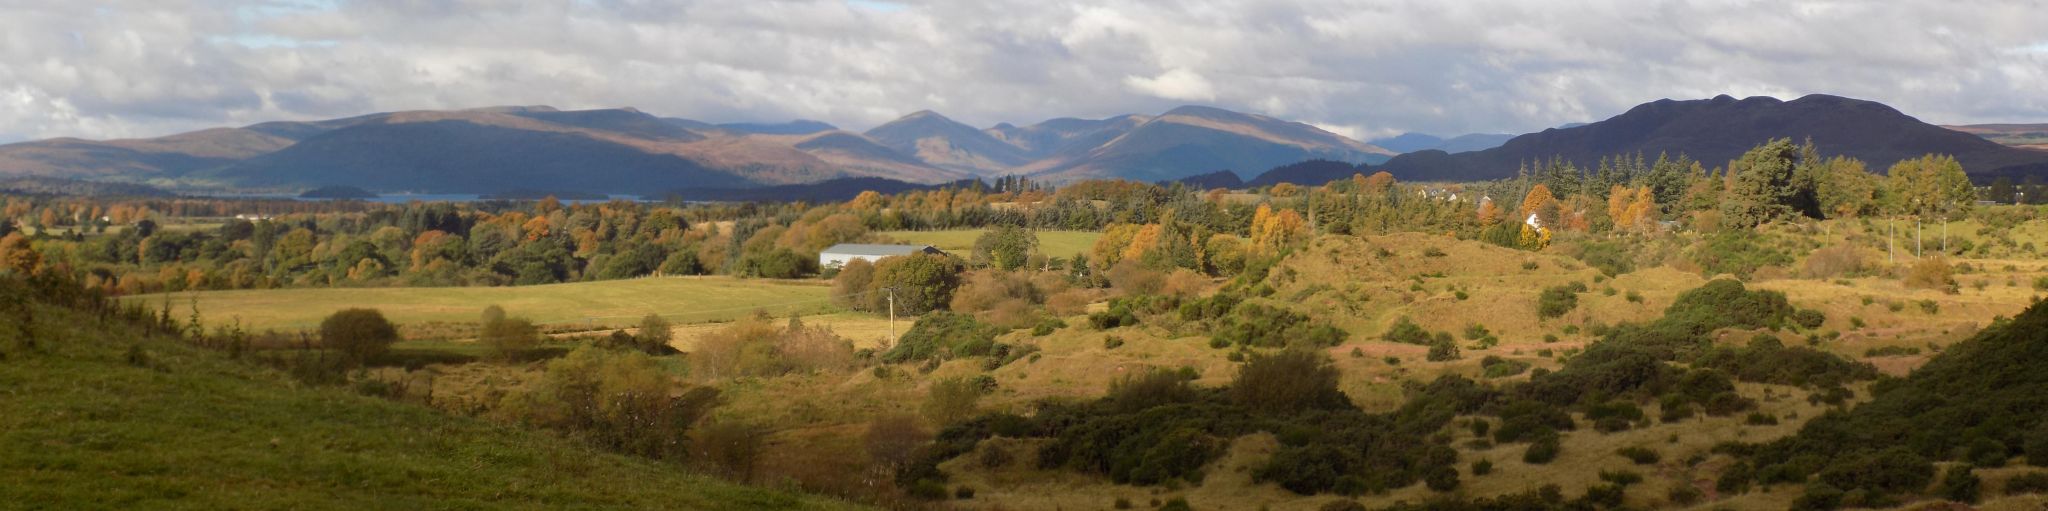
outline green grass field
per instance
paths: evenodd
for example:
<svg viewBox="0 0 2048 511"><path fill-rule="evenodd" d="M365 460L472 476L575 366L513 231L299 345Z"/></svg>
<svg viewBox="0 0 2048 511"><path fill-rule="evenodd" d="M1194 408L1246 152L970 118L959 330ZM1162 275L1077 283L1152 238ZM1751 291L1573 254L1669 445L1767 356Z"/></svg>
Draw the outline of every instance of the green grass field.
<svg viewBox="0 0 2048 511"><path fill-rule="evenodd" d="M570 439L356 394L345 388L302 386L274 372L168 340L142 338L134 328L94 326L89 315L42 307L37 314L37 351L18 350L8 328L6 361L0 366L0 460L0 507L67 509L835 509L854 507L831 500L737 485L690 473L675 465L604 453Z"/></svg>
<svg viewBox="0 0 2048 511"><path fill-rule="evenodd" d="M828 281L785 281L720 277L673 277L511 287L375 288L313 288L213 291L142 295L126 298L156 307L168 299L174 314L182 319L195 301L206 324L224 324L238 319L245 329L290 331L316 328L320 320L337 310L354 307L376 308L394 323L474 322L485 305L497 304L513 315L544 324L630 325L648 313L658 313L675 323L693 323L734 319L761 309L781 317L791 313L831 313Z"/></svg>
<svg viewBox="0 0 2048 511"><path fill-rule="evenodd" d="M928 244L943 250L965 256L967 251L971 250L975 241L986 229L958 229L931 231L887 231L880 234L908 243ZM1101 232L1083 231L1064 231L1042 230L1037 232L1040 252L1050 257L1067 258L1075 254L1088 251L1101 236Z"/></svg>

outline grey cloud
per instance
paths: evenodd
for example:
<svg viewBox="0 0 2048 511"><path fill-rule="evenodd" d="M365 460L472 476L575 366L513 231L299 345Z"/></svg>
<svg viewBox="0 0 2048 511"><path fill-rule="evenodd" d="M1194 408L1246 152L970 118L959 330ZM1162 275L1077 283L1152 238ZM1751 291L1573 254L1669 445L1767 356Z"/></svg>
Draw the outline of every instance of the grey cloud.
<svg viewBox="0 0 2048 511"><path fill-rule="evenodd" d="M1410 130L1450 134L1472 131L1520 132L1610 116L1638 103L1665 97L1829 93L1882 101L1934 122L2048 121L2048 34L2048 5L2032 1L1539 1L1307 0L1283 3L1224 0L1104 2L1005 0L892 2L884 9L837 0L524 2L488 0L348 1L111 0L97 3L0 0L0 124L0 138L147 136L220 125L328 117L389 110L542 103L567 108L634 106L653 113L718 121L812 118L858 130L927 107L969 123L1032 122L1051 117L1153 113L1190 101L1284 116L1368 136Z"/></svg>

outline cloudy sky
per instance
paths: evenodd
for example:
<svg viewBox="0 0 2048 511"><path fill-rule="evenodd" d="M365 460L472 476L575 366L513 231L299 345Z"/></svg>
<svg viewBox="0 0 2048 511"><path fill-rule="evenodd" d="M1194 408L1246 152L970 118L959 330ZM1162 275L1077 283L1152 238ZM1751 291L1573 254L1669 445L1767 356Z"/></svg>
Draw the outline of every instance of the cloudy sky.
<svg viewBox="0 0 2048 511"><path fill-rule="evenodd" d="M1881 101L1933 123L2048 121L2048 0L1866 0L1305 1L830 0L653 1L649 0L271 0L0 0L0 142L69 135L93 138L152 136L213 126L337 117L379 111L538 103L567 108L633 106L649 112L716 122L810 118L860 130L915 110L932 109L972 125L1159 112L1180 104L1205 104L1302 120L1362 139L1402 132L1526 132L1566 122L1598 120L1654 99L1827 93Z"/></svg>

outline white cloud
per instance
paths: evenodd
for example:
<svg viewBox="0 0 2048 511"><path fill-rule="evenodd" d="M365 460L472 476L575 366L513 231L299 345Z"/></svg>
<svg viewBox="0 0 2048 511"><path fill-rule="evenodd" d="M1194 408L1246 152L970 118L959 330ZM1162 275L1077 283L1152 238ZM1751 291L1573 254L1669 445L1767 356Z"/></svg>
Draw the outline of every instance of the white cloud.
<svg viewBox="0 0 2048 511"><path fill-rule="evenodd" d="M969 123L1035 122L1049 117L1157 113L1187 101L1265 113L1371 134L1413 130L1443 134L1530 131L1572 121L1598 120L1649 100L1716 95L1827 93L1880 101L1933 122L2048 121L2048 57L2039 27L2048 26L2048 3L1986 0L1841 1L1607 0L1545 1L1305 0L1283 3L1237 0L1090 2L1071 0L784 0L757 2L620 0L559 2L348 0L105 0L93 2L0 1L0 129L0 140L59 136L126 137L283 119L325 118L385 110L543 103L565 108L633 106L659 114L717 121L815 118L858 130L925 107Z"/></svg>
<svg viewBox="0 0 2048 511"><path fill-rule="evenodd" d="M1143 93L1161 98L1186 101L1210 101L1216 98L1213 85L1201 75L1185 68L1176 68L1150 78L1135 76L1126 77L1125 83Z"/></svg>

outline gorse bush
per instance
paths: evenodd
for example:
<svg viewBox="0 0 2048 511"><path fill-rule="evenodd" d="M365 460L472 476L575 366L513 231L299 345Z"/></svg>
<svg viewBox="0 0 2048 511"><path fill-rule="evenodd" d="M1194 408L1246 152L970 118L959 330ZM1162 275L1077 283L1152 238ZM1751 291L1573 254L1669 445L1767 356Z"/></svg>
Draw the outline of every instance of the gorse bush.
<svg viewBox="0 0 2048 511"><path fill-rule="evenodd" d="M1349 336L1346 332L1325 322L1316 321L1303 314L1287 309L1252 303L1241 303L1232 309L1231 313L1218 321L1212 339L1215 344L1257 347L1280 347L1294 345L1309 347L1324 347L1340 345Z"/></svg>
<svg viewBox="0 0 2048 511"><path fill-rule="evenodd" d="M1230 387L1230 395L1236 403L1249 409L1270 413L1292 413L1312 409L1341 409L1350 407L1348 398L1336 390L1339 372L1320 351L1286 350L1271 354L1254 354L1240 370Z"/></svg>
<svg viewBox="0 0 2048 511"><path fill-rule="evenodd" d="M972 451L975 442L993 435L1049 438L1038 454L1040 468L1064 468L1105 475L1122 484L1200 483L1204 467L1221 456L1229 439L1259 430L1279 435L1283 443L1267 463L1254 469L1254 477L1300 493L1357 493L1404 486L1428 479L1439 488L1455 480L1456 451L1427 441L1422 437L1447 425L1452 417L1475 410L1487 392L1468 381L1446 379L1417 390L1428 398L1387 416L1361 413L1336 388L1336 371L1321 353L1307 350L1253 355L1229 388L1203 389L1188 385L1189 371L1155 371L1117 381L1104 399L1085 403L1046 402L1032 418L992 414L948 428L914 465L898 473L898 482L943 481L937 462Z"/></svg>
<svg viewBox="0 0 2048 511"><path fill-rule="evenodd" d="M988 355L996 349L995 337L1004 331L999 327L982 322L971 315L944 311L939 311L922 316L910 329L903 334L894 347L882 354L881 358L884 362L893 363L931 359L935 357L964 357Z"/></svg>
<svg viewBox="0 0 2048 511"><path fill-rule="evenodd" d="M1795 466L1803 459L1834 459L1816 477L1848 494L1862 493L1879 498L1921 492L1935 477L1932 460L2001 461L2014 452L2025 452L2031 462L2035 459L2034 441L2048 422L2038 410L2048 409L2048 374L2037 369L2048 360L2048 305L2038 303L2011 320L1994 323L1970 339L1950 346L1906 378L1882 380L1872 388L1873 400L1845 411L1826 414L1806 422L1797 435L1753 447L1749 459L1763 472L1774 467ZM1847 498L1841 505L1864 505Z"/></svg>
<svg viewBox="0 0 2048 511"><path fill-rule="evenodd" d="M1431 334L1406 316L1401 316L1382 337L1386 341L1406 344L1427 345L1432 341Z"/></svg>
<svg viewBox="0 0 2048 511"><path fill-rule="evenodd" d="M1578 299L1577 294L1588 291L1584 283L1574 282L1570 284L1545 288L1539 296L1538 307L1538 313L1541 318L1553 318L1560 317L1578 307Z"/></svg>
<svg viewBox="0 0 2048 511"><path fill-rule="evenodd" d="M1702 268L1707 275L1731 274L1739 278L1747 278L1758 269L1767 266L1781 266L1791 263L1791 258L1783 252L1759 243L1755 232L1730 230L1711 236L1691 250L1691 260Z"/></svg>
<svg viewBox="0 0 2048 511"><path fill-rule="evenodd" d="M1604 275L1610 277L1628 273L1634 270L1634 264L1628 253L1628 249L1622 242L1588 242L1580 245L1577 256L1580 260L1597 269Z"/></svg>

